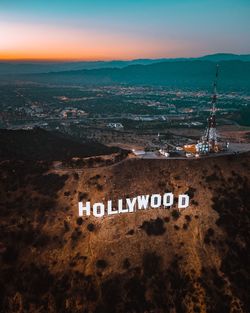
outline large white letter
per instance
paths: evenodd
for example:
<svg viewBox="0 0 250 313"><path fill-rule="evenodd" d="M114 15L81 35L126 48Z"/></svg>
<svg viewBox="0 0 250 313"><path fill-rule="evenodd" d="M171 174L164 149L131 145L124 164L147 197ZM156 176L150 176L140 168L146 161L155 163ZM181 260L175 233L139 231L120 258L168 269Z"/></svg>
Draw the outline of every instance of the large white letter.
<svg viewBox="0 0 250 313"><path fill-rule="evenodd" d="M124 200L120 199L118 201L118 212L120 213L124 213L128 212L128 209L127 208L123 208L123 201Z"/></svg>
<svg viewBox="0 0 250 313"><path fill-rule="evenodd" d="M189 206L189 196L184 194L183 195L179 195L178 200L178 208L185 208Z"/></svg>
<svg viewBox="0 0 250 313"><path fill-rule="evenodd" d="M83 204L82 202L78 202L79 215L80 217L83 216L83 211L86 211L86 215L89 216L90 214L90 202L88 202L90 201L86 202L86 206L84 207L83 208Z"/></svg>
<svg viewBox="0 0 250 313"><path fill-rule="evenodd" d="M127 198L126 199L126 203L128 207L128 212L132 212L135 211L135 206L137 198L131 198L133 199Z"/></svg>
<svg viewBox="0 0 250 313"><path fill-rule="evenodd" d="M153 194L152 196L151 194L151 207L153 208L157 208L161 206L161 195L157 194Z"/></svg>
<svg viewBox="0 0 250 313"><path fill-rule="evenodd" d="M103 216L105 212L105 208L103 203L95 203L93 206L93 215L96 217L101 217ZM99 207L99 211L98 209Z"/></svg>
<svg viewBox="0 0 250 313"><path fill-rule="evenodd" d="M108 211L108 215L111 215L119 213L118 212L117 210L113 210L112 206L112 202L110 199L107 203Z"/></svg>
<svg viewBox="0 0 250 313"><path fill-rule="evenodd" d="M174 200L174 196L173 193L165 193L163 196L163 204L165 207L169 207L173 205Z"/></svg>
<svg viewBox="0 0 250 313"><path fill-rule="evenodd" d="M137 197L138 205L138 209L146 209L148 208L149 196L149 195L144 196L143 194L143 196L139 196Z"/></svg>

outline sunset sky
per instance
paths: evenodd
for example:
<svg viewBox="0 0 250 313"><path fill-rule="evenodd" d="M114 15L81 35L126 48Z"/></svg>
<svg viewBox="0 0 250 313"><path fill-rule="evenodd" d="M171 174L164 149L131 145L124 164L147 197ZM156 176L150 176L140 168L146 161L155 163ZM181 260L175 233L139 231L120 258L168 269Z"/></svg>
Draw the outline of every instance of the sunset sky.
<svg viewBox="0 0 250 313"><path fill-rule="evenodd" d="M250 53L250 0L157 0L153 1L145 0L70 0L0 0L0 60L99 60L122 59L198 56L211 53L226 52L243 54Z"/></svg>

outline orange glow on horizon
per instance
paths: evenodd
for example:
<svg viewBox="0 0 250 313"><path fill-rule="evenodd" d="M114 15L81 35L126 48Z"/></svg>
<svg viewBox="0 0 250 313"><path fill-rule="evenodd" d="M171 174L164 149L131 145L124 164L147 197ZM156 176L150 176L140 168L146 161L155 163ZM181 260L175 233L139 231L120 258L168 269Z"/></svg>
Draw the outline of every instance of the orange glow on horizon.
<svg viewBox="0 0 250 313"><path fill-rule="evenodd" d="M62 62L67 61L65 62L94 61L105 61L118 60L122 59L115 56L114 57L99 55L92 55L94 54L84 56L82 55L78 57L74 55L70 56L69 54L65 55L66 54L57 54L48 52L48 54L35 54L34 52L30 52L20 51L22 52L14 51L16 52L11 51L10 52L2 53L0 51L0 61L21 61L28 62L32 61L37 62ZM134 58L127 57L123 57L122 60L131 60Z"/></svg>
<svg viewBox="0 0 250 313"><path fill-rule="evenodd" d="M121 35L115 32L111 33L89 29L59 28L55 26L26 24L20 23L12 24L0 22L0 36L1 40L0 51L0 60L7 61L82 61L111 60L119 59L128 60L138 58L149 58L176 57L182 46L179 42L173 41L163 42L158 39L151 40L151 41L131 35Z"/></svg>

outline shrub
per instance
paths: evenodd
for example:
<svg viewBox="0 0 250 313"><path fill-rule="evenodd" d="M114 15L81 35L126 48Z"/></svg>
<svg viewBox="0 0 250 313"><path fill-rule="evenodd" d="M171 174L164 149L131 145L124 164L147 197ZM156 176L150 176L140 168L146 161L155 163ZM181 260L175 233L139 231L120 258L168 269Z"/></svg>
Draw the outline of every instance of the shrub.
<svg viewBox="0 0 250 313"><path fill-rule="evenodd" d="M180 216L181 215L179 211L175 210L174 209L171 213L172 216L174 220L177 220Z"/></svg>
<svg viewBox="0 0 250 313"><path fill-rule="evenodd" d="M72 232L71 237L72 241L77 241L80 236L82 232L77 228Z"/></svg>
<svg viewBox="0 0 250 313"><path fill-rule="evenodd" d="M105 260L101 259L99 259L98 261L97 259L96 266L96 267L102 269L106 268L108 264L107 263Z"/></svg>
<svg viewBox="0 0 250 313"><path fill-rule="evenodd" d="M99 184L97 184L96 187L98 191L103 191L103 186Z"/></svg>
<svg viewBox="0 0 250 313"><path fill-rule="evenodd" d="M132 229L128 231L127 234L129 235L133 235L134 234L134 230Z"/></svg>
<svg viewBox="0 0 250 313"><path fill-rule="evenodd" d="M162 219L158 218L157 219L148 221L144 221L141 227L147 234L147 235L152 236L150 235L158 236L164 234L166 230L164 226L164 223Z"/></svg>
<svg viewBox="0 0 250 313"><path fill-rule="evenodd" d="M183 229L186 230L188 229L188 224L184 223L183 225Z"/></svg>
<svg viewBox="0 0 250 313"><path fill-rule="evenodd" d="M130 266L130 262L128 258L125 258L123 262L123 269L128 269Z"/></svg>
<svg viewBox="0 0 250 313"><path fill-rule="evenodd" d="M191 221L191 217L189 215L185 215L185 218L187 222L190 222Z"/></svg>
<svg viewBox="0 0 250 313"><path fill-rule="evenodd" d="M195 188L189 187L189 188L186 193L189 195L190 199L193 199L194 195L194 194L196 190Z"/></svg>
<svg viewBox="0 0 250 313"><path fill-rule="evenodd" d="M87 227L88 231L93 232L95 229L95 225L92 223L88 224Z"/></svg>
<svg viewBox="0 0 250 313"><path fill-rule="evenodd" d="M83 220L82 217L78 217L76 221L76 222L79 226L83 224Z"/></svg>
<svg viewBox="0 0 250 313"><path fill-rule="evenodd" d="M65 232L68 232L70 229L69 223L65 220L64 221L64 226Z"/></svg>
<svg viewBox="0 0 250 313"><path fill-rule="evenodd" d="M88 195L89 194L85 192L81 192L79 193L78 194L78 200L81 201L84 199L87 199Z"/></svg>

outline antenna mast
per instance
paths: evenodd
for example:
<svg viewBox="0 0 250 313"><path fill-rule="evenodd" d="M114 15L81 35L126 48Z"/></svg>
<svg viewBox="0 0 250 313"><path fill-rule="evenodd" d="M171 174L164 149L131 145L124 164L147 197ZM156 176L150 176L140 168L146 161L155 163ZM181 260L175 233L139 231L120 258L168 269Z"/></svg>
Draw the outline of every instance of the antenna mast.
<svg viewBox="0 0 250 313"><path fill-rule="evenodd" d="M212 109L210 115L208 119L208 124L205 137L210 147L210 151L215 152L217 152L217 141L216 122L216 118L215 114L216 110L217 94L217 83L218 77L219 65L217 64L216 68L216 72L215 79L213 85L212 107Z"/></svg>
<svg viewBox="0 0 250 313"><path fill-rule="evenodd" d="M212 112L215 113L216 109L217 96L217 85L219 70L219 66L217 63L216 68L216 73L214 82L213 87L212 105Z"/></svg>

